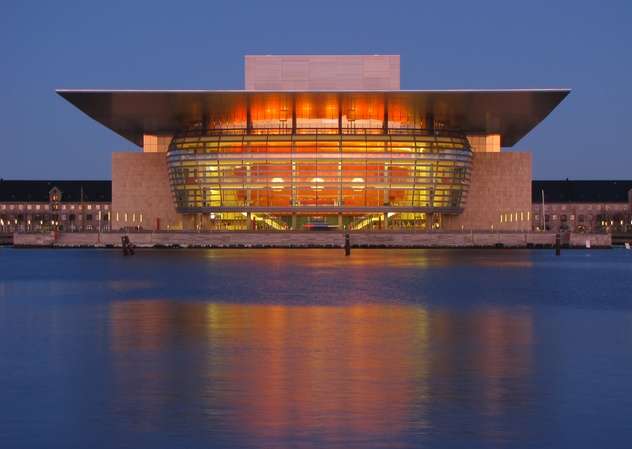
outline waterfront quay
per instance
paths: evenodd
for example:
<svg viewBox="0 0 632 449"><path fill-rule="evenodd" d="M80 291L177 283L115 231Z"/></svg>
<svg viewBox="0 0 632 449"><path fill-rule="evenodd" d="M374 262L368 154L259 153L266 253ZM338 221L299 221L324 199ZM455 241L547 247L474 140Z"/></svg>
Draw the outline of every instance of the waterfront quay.
<svg viewBox="0 0 632 449"><path fill-rule="evenodd" d="M345 244L345 232L260 232L155 232L82 232L14 233L12 244L16 247L40 247L63 248L81 247L94 248L121 247L123 237L128 235L131 245L141 248L342 248ZM385 232L349 232L351 246L358 248L550 248L555 246L556 234L548 232L431 232L424 233L410 232ZM591 234L569 233L563 235L562 245L568 247L610 248L612 243L610 234Z"/></svg>

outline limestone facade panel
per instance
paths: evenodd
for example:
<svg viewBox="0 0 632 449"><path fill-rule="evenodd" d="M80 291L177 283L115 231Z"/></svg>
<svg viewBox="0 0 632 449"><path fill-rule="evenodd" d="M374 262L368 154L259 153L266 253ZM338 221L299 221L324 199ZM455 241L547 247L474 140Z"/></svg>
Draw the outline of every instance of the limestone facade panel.
<svg viewBox="0 0 632 449"><path fill-rule="evenodd" d="M181 229L182 225L181 219L176 210L169 183L166 154L161 152L153 153L145 153L117 152L112 155L112 229L139 228L150 230L166 229Z"/></svg>
<svg viewBox="0 0 632 449"><path fill-rule="evenodd" d="M473 152L471 182L464 210L460 215L444 217L443 229L448 230L488 230L511 231L527 231L531 229L531 201L532 159L530 153L522 152Z"/></svg>

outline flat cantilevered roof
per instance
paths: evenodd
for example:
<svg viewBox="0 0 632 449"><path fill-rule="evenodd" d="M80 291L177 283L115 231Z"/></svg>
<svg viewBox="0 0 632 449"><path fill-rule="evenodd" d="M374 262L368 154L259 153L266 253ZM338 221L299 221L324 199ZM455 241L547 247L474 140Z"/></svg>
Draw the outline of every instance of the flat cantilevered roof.
<svg viewBox="0 0 632 449"><path fill-rule="evenodd" d="M513 146L539 123L571 92L567 89L464 90L408 90L386 91L263 91L159 90L87 90L59 89L57 93L93 119L134 143L142 146L143 134L173 134L210 117L214 120L229 121L235 117L238 111L246 111L249 105L271 103L292 105L299 101L307 101L314 104L326 103L333 98L340 104L386 104L389 111L403 111L411 117L424 117L430 114L447 127L469 134L500 134L502 147Z"/></svg>

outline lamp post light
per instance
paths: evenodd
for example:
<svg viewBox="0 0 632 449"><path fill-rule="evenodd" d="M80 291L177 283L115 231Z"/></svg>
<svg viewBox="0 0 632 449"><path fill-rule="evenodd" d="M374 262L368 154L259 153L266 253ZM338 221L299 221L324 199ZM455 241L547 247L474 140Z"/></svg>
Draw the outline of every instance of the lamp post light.
<svg viewBox="0 0 632 449"><path fill-rule="evenodd" d="M544 233L546 230L545 208L544 195L544 191L542 188L541 192L542 204L542 229Z"/></svg>

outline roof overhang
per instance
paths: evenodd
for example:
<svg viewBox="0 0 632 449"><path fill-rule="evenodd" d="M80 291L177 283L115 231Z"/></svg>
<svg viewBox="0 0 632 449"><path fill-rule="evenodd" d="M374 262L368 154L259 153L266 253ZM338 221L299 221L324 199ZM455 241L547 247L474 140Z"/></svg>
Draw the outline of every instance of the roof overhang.
<svg viewBox="0 0 632 449"><path fill-rule="evenodd" d="M539 123L571 92L567 89L470 90L337 91L333 92L313 91L306 92L292 91L253 91L125 90L77 90L61 89L56 92L90 117L137 145L142 145L143 134L173 134L210 116L228 119L235 116L235 110L246 110L247 105L254 102L277 101L291 101L301 98L317 103L335 97L344 102L375 102L389 105L389 109L399 108L419 118L432 113L436 120L443 122L449 127L470 134L500 134L502 147L513 146Z"/></svg>

